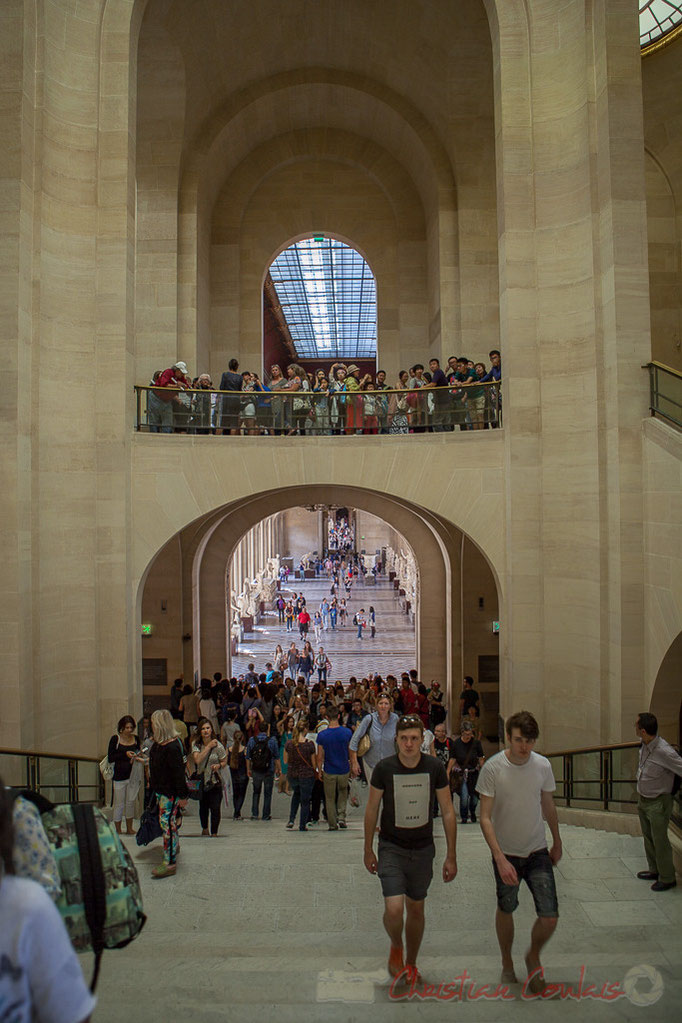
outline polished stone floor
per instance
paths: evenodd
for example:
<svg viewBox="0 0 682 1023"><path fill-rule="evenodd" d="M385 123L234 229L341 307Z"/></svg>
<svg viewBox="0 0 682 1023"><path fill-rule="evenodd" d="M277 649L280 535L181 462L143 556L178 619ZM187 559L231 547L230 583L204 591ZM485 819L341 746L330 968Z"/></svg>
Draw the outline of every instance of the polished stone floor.
<svg viewBox="0 0 682 1023"><path fill-rule="evenodd" d="M397 675L415 666L415 627L400 607L400 602L389 580L380 577L377 586L357 584L352 587L347 626L322 632L318 644L311 624L309 637L314 650L323 645L332 663L329 681L340 679L346 682L351 675L359 677L370 672L384 675L392 673ZM280 644L285 651L293 640L301 647L298 628L288 633L285 626L279 624L277 612L267 611L252 633L245 634L237 655L232 658L232 673L237 675L246 672L249 662L254 661L257 671L262 671L266 662L272 660L276 645ZM329 581L325 578L304 581L290 580L291 592L304 593L311 618L325 596L329 597ZM372 639L367 628L361 641L357 639L357 628L352 625L353 614L364 607L367 613L370 605L374 606L376 614L376 637Z"/></svg>
<svg viewBox="0 0 682 1023"><path fill-rule="evenodd" d="M255 1019L294 1023L323 1020L333 1023L387 1023L394 1020L542 1021L675 1021L682 1005L682 887L658 895L634 875L646 866L640 839L564 825L564 856L556 872L561 921L544 957L547 980L577 988L582 967L586 970L583 986L611 984L614 1000L558 998L541 1004L524 1000L520 984L509 989L510 1000L486 998L500 979L493 919L495 903L493 877L487 848L477 825L461 827L458 833L459 875L447 886L439 878L445 843L437 821L437 867L427 903L427 922L420 963L425 983L435 986L430 998L409 997L393 1000L386 971L387 940L381 925L382 902L379 881L365 871L362 861L362 808L350 811L348 832L285 830L289 800L277 794L271 822L223 822L219 839L200 838L196 816L184 820L177 877L151 881L150 868L161 858L159 842L142 851L128 838L140 874L148 922L140 937L126 949L104 953L95 1023L138 1021ZM515 966L520 973L533 913L531 895L524 889L516 916ZM457 996L465 969L480 995L452 1004L435 996L436 985L451 983ZM91 958L83 957L87 974ZM619 993L626 985L631 997Z"/></svg>

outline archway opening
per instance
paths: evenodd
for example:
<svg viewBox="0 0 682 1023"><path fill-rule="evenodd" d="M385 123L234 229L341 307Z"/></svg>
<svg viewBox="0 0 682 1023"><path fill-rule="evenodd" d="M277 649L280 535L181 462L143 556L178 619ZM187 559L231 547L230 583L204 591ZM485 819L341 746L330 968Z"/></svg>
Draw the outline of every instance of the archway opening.
<svg viewBox="0 0 682 1023"><path fill-rule="evenodd" d="M401 674L415 668L418 660L417 633L420 599L419 565L409 541L384 518L353 507L319 503L286 509L253 526L239 541L229 562L225 599L230 620L230 644L228 660L231 676L244 675L254 663L256 672L268 671L268 663L286 677L296 678L302 665L308 680L311 667L302 651L309 650L315 663L322 650L330 665L323 673L337 680ZM310 622L299 623L299 615L304 607Z"/></svg>
<svg viewBox="0 0 682 1023"><path fill-rule="evenodd" d="M321 506L365 512L387 522L405 538L416 559L420 584L415 619L416 670L428 686L434 678L442 684L450 710L450 726L457 727L462 675L473 675L481 695L483 734L496 740L500 692L499 659L500 602L497 576L484 551L455 524L403 498L357 486L327 483L285 486L267 490L218 506L185 526L161 547L143 574L139 596L140 623L151 627L141 638L139 653L145 700L160 706L167 704L168 685L179 675L187 682L228 670L231 619L227 612L230 561L238 545L255 526L274 522L276 513L295 508ZM361 522L356 534L359 551L370 555L376 549ZM148 664L153 680L147 678ZM157 681L152 675L158 666Z"/></svg>
<svg viewBox="0 0 682 1023"><path fill-rule="evenodd" d="M294 242L278 254L271 264L265 278L263 294L263 358L265 379L269 379L270 367L277 363L284 372L289 364L296 363L312 375L321 369L328 379L334 363L356 364L362 372L375 373L377 362L377 304L376 281L369 265L360 252L342 240L323 234L317 234Z"/></svg>

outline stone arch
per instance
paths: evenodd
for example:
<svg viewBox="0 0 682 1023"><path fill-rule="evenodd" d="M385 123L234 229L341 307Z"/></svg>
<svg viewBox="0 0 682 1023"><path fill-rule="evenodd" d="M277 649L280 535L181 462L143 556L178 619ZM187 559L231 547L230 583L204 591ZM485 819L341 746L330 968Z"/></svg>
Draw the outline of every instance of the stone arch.
<svg viewBox="0 0 682 1023"><path fill-rule="evenodd" d="M680 684L682 677L682 632L680 632L670 645L659 667L651 697L649 709L658 719L659 731L667 740L678 744L682 743L682 692Z"/></svg>
<svg viewBox="0 0 682 1023"><path fill-rule="evenodd" d="M229 624L225 605L226 578L232 553L240 540L254 524L277 511L303 504L338 502L360 508L388 520L412 548L419 565L421 585L415 632L418 665L425 678L441 678L453 699L457 696L455 681L460 676L462 651L459 558L463 534L457 527L425 509L399 498L371 491L364 487L307 484L262 491L216 509L185 527L182 546L183 600L183 629L191 620L192 644L184 647L184 674L188 678L225 668L229 661ZM138 608L148 572L160 550L148 565L138 590ZM489 568L499 597L499 586L494 568L484 553ZM175 542L172 537L162 549Z"/></svg>

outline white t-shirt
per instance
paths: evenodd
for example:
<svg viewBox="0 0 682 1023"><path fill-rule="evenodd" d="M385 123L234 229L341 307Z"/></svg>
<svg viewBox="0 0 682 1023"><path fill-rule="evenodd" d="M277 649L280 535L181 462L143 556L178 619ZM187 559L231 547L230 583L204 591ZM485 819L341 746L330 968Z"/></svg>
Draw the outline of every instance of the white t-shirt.
<svg viewBox="0 0 682 1023"><path fill-rule="evenodd" d="M19 1023L80 1023L90 1016L96 1004L85 983L80 965L58 911L43 888L34 881L10 876L4 877L0 885L0 1003L1 1019Z"/></svg>
<svg viewBox="0 0 682 1023"><path fill-rule="evenodd" d="M501 751L486 762L480 771L476 788L479 794L494 798L492 821L496 837L504 854L522 857L547 846L545 828L541 805L541 792L554 792L556 785L549 760L532 751L528 761L522 765L511 764L505 751Z"/></svg>

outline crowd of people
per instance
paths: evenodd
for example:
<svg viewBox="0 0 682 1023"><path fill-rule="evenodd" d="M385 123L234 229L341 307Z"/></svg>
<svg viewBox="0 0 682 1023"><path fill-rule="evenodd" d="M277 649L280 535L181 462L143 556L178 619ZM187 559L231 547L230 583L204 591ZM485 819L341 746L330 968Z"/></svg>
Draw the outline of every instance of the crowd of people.
<svg viewBox="0 0 682 1023"><path fill-rule="evenodd" d="M149 790L157 801L164 842L163 862L152 871L157 879L176 873L178 829L193 786L198 785L204 835L217 835L220 800L211 796L224 769L247 775L241 797L253 779L252 819L259 819L260 790L265 789L262 820L271 820L266 781L278 779L292 793L286 828L306 835L316 827L316 805L331 832L347 830L346 811L352 780L365 770L370 783L364 818L364 866L380 880L384 901L383 924L390 942L387 968L395 984L406 983L410 995L423 993L417 961L425 929L425 901L433 876L435 816L442 816L446 847L441 876L446 884L457 876L457 833L452 794L458 791L461 822L476 821L476 807L480 798L480 828L491 853L497 901L495 927L501 959L500 992L519 982L513 958L514 920L522 880L532 893L536 915L525 954L524 996L552 997L557 988L546 981L540 955L558 925L558 902L553 870L563 855L554 797L555 782L550 761L533 750L540 731L535 717L525 710L512 714L505 723L506 747L486 760L467 717L462 720L458 740L448 736L438 713L444 702L436 682L427 693L432 734L419 713L416 671L400 678L369 678L330 688L269 682L215 678L194 695L196 711L214 708L189 734L182 713L158 710L137 725L128 714L120 720L109 747L109 759L121 776L145 760ZM0 781L0 1006L9 1007L13 1021L33 1019L87 1023L95 1006L57 906L64 883L32 793L13 792ZM667 826L677 779L682 778L682 758L658 733L658 721L652 713L639 713L634 727L641 743L637 776L638 804L648 868L636 874L658 893L677 887ZM478 703L471 679L466 678L459 705L470 710ZM119 822L128 811L124 793ZM212 722L222 719L220 740Z"/></svg>
<svg viewBox="0 0 682 1023"><path fill-rule="evenodd" d="M441 759L460 801L462 823L476 819L475 777L483 759L479 721L479 698L468 677L462 690L460 735L456 739L446 736L446 713L441 685L434 679L428 687L420 682L415 669L383 678L378 675L331 684L319 680L311 686L304 675L284 676L268 662L265 673L257 674L253 663L242 679L204 678L196 690L176 678L170 693L170 717L191 785L198 780L199 810L203 835L217 836L225 791L229 787L233 821L240 821L248 790L251 784L250 820L271 820L272 798L275 782L280 791L291 795L290 829L300 811L299 830L311 830L324 819L333 830L345 828L347 799L359 804L357 784L367 784L367 772L392 751L398 715L415 715L424 728L423 751ZM139 729L140 741L134 736L130 718L124 718L110 742L109 755L114 767L114 816L119 828L124 815L131 831L128 806L139 789L126 793L137 757L149 760L149 740L153 738L153 721L143 717ZM174 873L179 821L172 815L162 823L167 856L164 869ZM174 793L178 800L187 798L186 781ZM366 732L368 748L358 749ZM149 776L147 790L155 791Z"/></svg>
<svg viewBox="0 0 682 1023"><path fill-rule="evenodd" d="M495 385L501 381L501 358L499 350L489 351L490 366L463 356L450 356L444 369L437 358L429 359L428 370L420 363L399 372L396 382L389 384L384 370L364 374L356 364L334 363L327 372L321 368L313 373L294 362L283 371L278 364L271 365L266 381L250 370L240 371L238 359L232 359L216 390L209 373L190 378L186 363L180 361L153 374L147 394L147 426L151 432L187 432L197 434L294 435L399 434L494 428L501 424L500 390Z"/></svg>
<svg viewBox="0 0 682 1023"><path fill-rule="evenodd" d="M345 517L341 517L335 520L330 516L328 522L328 541L327 545L330 550L345 552L353 550L355 545L354 528Z"/></svg>

